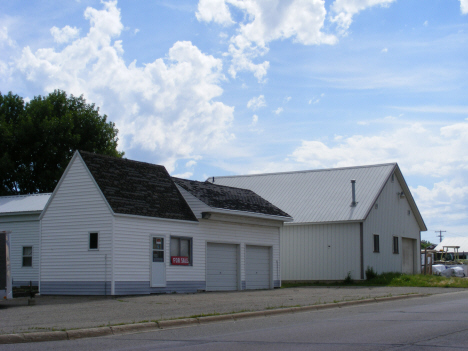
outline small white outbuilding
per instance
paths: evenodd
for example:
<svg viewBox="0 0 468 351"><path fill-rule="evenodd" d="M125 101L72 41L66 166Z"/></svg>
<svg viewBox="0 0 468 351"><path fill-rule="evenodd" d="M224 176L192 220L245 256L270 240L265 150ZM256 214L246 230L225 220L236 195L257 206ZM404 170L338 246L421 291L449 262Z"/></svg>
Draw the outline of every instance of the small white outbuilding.
<svg viewBox="0 0 468 351"><path fill-rule="evenodd" d="M365 279L365 270L369 267L378 273L387 272L402 272L411 274L420 272L419 248L420 244L420 232L428 230L397 163L367 166L238 176L211 177L207 180L216 184L249 189L291 215L294 220L284 224L281 233L281 274L283 281L343 280L350 273L352 279Z"/></svg>
<svg viewBox="0 0 468 351"><path fill-rule="evenodd" d="M251 191L207 183L171 178L163 166L83 152L76 152L54 191L41 216L40 294L45 295L117 295L227 290L266 289L280 287L280 229L285 221L293 220L289 215Z"/></svg>
<svg viewBox="0 0 468 351"><path fill-rule="evenodd" d="M39 247L40 225L39 217L46 204L52 194L44 193L43 194L8 196L4 196L0 197L0 231L7 231L12 233L10 245L11 259L11 274L13 287L26 286L30 284L37 287L39 278Z"/></svg>

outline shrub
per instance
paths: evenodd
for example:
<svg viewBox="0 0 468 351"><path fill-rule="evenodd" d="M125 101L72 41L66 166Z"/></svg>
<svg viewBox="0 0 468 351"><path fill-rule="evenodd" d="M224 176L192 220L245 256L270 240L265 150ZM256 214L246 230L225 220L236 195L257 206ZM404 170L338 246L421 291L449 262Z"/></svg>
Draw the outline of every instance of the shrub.
<svg viewBox="0 0 468 351"><path fill-rule="evenodd" d="M344 284L346 285L350 285L354 283L354 281L351 276L351 271L348 271L347 275L344 280Z"/></svg>
<svg viewBox="0 0 468 351"><path fill-rule="evenodd" d="M366 280L372 280L376 278L377 277L377 273L374 271L373 267L368 266L365 272L366 276Z"/></svg>

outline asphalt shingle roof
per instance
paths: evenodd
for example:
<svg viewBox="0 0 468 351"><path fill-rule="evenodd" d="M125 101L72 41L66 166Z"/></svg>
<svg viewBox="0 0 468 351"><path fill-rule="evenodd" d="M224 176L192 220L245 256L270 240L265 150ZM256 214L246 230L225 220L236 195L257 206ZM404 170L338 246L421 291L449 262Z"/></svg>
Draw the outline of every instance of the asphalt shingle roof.
<svg viewBox="0 0 468 351"><path fill-rule="evenodd" d="M170 219L197 221L195 216L173 182L164 166L157 165L120 158L106 156L80 151L81 156L110 206L115 213Z"/></svg>
<svg viewBox="0 0 468 351"><path fill-rule="evenodd" d="M204 203L213 208L248 212L253 213L286 217L290 217L288 214L261 197L251 190L213 184L208 182L200 182L172 177L174 182Z"/></svg>

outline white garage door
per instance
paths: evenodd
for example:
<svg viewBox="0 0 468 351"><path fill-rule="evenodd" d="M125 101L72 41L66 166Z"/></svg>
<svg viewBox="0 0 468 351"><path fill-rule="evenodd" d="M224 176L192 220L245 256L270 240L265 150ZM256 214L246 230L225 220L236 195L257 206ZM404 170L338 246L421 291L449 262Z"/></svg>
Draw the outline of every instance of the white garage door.
<svg viewBox="0 0 468 351"><path fill-rule="evenodd" d="M237 250L238 245L208 243L207 248L207 283L206 291L238 290L238 264L237 259L238 255Z"/></svg>
<svg viewBox="0 0 468 351"><path fill-rule="evenodd" d="M246 246L246 289L270 289L270 248L261 246Z"/></svg>
<svg viewBox="0 0 468 351"><path fill-rule="evenodd" d="M402 238L402 273L409 274L413 274L414 272L414 242L417 240L412 239Z"/></svg>

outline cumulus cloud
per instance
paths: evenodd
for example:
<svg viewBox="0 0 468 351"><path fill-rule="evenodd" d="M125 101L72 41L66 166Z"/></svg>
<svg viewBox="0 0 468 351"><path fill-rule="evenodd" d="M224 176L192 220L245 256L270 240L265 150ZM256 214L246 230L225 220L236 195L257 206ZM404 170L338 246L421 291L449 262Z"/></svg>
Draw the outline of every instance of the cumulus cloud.
<svg viewBox="0 0 468 351"><path fill-rule="evenodd" d="M468 171L468 165L465 151L468 147L468 122L464 121L434 130L426 127L420 123L409 124L401 128L397 128L390 132L385 132L378 135L370 136L356 135L344 138L330 145L322 141L314 140L309 141L304 140L298 148L291 155L294 160L309 167L317 168L330 167L342 167L367 164L393 162L398 161L403 168L405 173L410 174L425 175L429 173L431 176L440 177L449 175L455 171Z"/></svg>
<svg viewBox="0 0 468 351"><path fill-rule="evenodd" d="M254 97L250 100L248 101L247 106L249 108L253 110L256 110L262 107L264 107L266 106L266 102L264 96L265 95L261 95L257 97Z"/></svg>
<svg viewBox="0 0 468 351"><path fill-rule="evenodd" d="M460 0L460 2L461 10L462 14L468 14L468 0Z"/></svg>
<svg viewBox="0 0 468 351"><path fill-rule="evenodd" d="M331 11L333 14L331 21L337 23L339 30L342 35L346 35L346 33L352 22L353 16L366 9L375 6L388 6L397 0L335 0L331 7Z"/></svg>
<svg viewBox="0 0 468 351"><path fill-rule="evenodd" d="M117 124L122 147L130 155L132 149L151 151L155 157L154 162L164 163L172 171L178 158L193 158L230 140L233 136L228 132L233 116L234 108L213 100L224 92L219 84L225 78L222 72L222 61L202 52L190 42L185 41L177 42L170 48L165 58L159 58L142 66L137 66L136 61L127 66L122 56L124 51L122 41L118 39L123 29L119 10L115 1L104 2L102 11L88 7L84 13L91 25L88 33L84 36L76 39L62 49L46 48L40 49L33 53L28 46L23 49L21 57L16 63L16 69L26 77L29 82L46 92L59 88L76 95L83 94L88 101L93 102Z"/></svg>
<svg viewBox="0 0 468 351"><path fill-rule="evenodd" d="M56 27L55 26L50 29L50 31L54 38L54 41L58 43L66 43L75 38L78 37L79 33L79 29L75 27L71 27L67 25L61 29L60 29Z"/></svg>
<svg viewBox="0 0 468 351"><path fill-rule="evenodd" d="M214 22L226 26L234 24L234 21L232 20L230 12L227 5L224 0L200 0L198 4L198 9L196 13L196 16L199 21Z"/></svg>
<svg viewBox="0 0 468 351"><path fill-rule="evenodd" d="M309 0L273 1L269 2L258 0L200 0L197 15L198 21L213 22L224 24L229 24L233 22L227 4L245 13L244 20L238 25L237 34L231 37L230 41L229 50L232 60L229 72L234 78L239 71L251 71L259 81L263 80L269 67L269 61L254 64L253 60L264 55L268 52L268 43L280 39L291 39L295 42L305 45L334 44L337 38L333 35L323 32L324 23L326 16L325 4L324 0ZM219 18L215 16L215 9L218 9Z"/></svg>

